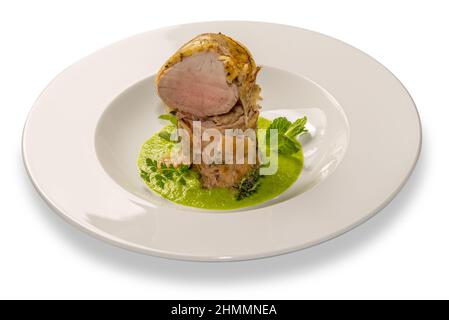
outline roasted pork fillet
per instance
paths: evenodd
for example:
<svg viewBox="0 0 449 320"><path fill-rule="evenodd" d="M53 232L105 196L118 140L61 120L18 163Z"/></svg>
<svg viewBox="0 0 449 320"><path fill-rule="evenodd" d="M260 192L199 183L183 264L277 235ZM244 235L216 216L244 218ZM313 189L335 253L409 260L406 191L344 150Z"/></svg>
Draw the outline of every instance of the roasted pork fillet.
<svg viewBox="0 0 449 320"><path fill-rule="evenodd" d="M208 33L196 37L181 47L163 66L156 77L157 92L167 107L169 111L175 113L178 119L178 126L188 130L192 134L193 121L201 121L202 130L213 128L217 129L223 134L226 129L257 129L257 122L259 111L260 88L256 83L257 72L261 69L255 63L249 51L241 44L225 35ZM208 188L215 187L232 187L239 183L242 178L257 168L257 164L248 164L195 164L193 168L200 173L203 186ZM203 142L202 149L208 144Z"/></svg>

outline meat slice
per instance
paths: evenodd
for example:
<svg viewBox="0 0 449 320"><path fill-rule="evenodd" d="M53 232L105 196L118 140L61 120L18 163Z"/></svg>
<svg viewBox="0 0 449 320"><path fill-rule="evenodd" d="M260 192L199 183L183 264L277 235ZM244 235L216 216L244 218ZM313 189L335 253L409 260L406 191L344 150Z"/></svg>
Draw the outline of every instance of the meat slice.
<svg viewBox="0 0 449 320"><path fill-rule="evenodd" d="M237 102L238 98L238 92L236 83L228 84L226 77L226 73L223 62L217 59L219 58L218 53L205 51L185 58L182 63L178 63L168 69L158 83L158 94L168 107L187 113L198 116L210 116L222 114L229 112Z"/></svg>
<svg viewBox="0 0 449 320"><path fill-rule="evenodd" d="M196 116L210 116L223 114L231 110L239 99L243 107L245 122L251 110L257 111L259 107L257 103L259 99L260 88L256 83L257 72L261 69L256 64L249 51L244 45L221 33L206 33L198 36L186 43L171 56L159 71L156 77L156 85L158 94L171 111L185 111Z"/></svg>

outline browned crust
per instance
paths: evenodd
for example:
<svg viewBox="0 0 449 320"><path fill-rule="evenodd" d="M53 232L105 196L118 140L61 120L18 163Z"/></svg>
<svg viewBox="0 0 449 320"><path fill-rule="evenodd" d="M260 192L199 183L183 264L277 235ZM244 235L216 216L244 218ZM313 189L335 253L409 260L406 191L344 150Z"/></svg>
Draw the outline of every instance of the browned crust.
<svg viewBox="0 0 449 320"><path fill-rule="evenodd" d="M174 53L166 62L158 72L155 81L157 85L164 73L174 65L182 61L183 58L193 55L196 53L210 50L216 52L223 63L227 74L227 80L229 84L234 83L238 86L239 97L244 109L244 117L246 122L250 111L259 109L258 102L260 99L260 88L256 83L256 78L260 68L255 62L250 52L244 45L233 39L221 33L206 33L197 36L185 44ZM171 110L174 106L166 106Z"/></svg>

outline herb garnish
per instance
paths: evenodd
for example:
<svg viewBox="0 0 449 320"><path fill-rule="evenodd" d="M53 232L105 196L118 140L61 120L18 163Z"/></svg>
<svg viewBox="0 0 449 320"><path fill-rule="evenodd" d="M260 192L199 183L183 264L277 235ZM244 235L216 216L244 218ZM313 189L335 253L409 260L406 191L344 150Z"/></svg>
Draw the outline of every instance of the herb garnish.
<svg viewBox="0 0 449 320"><path fill-rule="evenodd" d="M150 182L150 177L154 177L156 181L156 185L163 189L167 181L172 181L176 183L180 183L182 185L186 185L186 177L189 171L189 166L182 164L175 168L172 164L168 165L163 162L158 166L158 161L148 158L146 160L146 164L150 172L143 171L142 169L140 175L145 181Z"/></svg>
<svg viewBox="0 0 449 320"><path fill-rule="evenodd" d="M301 146L299 142L296 137L308 131L305 127L307 121L307 117L299 118L294 123L290 122L287 118L283 117L278 118L274 119L268 128L266 134L266 139L268 146L270 139L270 129L276 129L278 134L278 151L283 154L290 155L294 154L300 150L301 150Z"/></svg>
<svg viewBox="0 0 449 320"><path fill-rule="evenodd" d="M158 133L158 136L163 139L169 141L171 141L170 136L171 138L171 134L168 132L166 131L162 131Z"/></svg>
<svg viewBox="0 0 449 320"><path fill-rule="evenodd" d="M162 131L158 133L158 136L163 139L170 142L180 142L181 139L180 138L176 133L176 135L174 140L171 139L171 133L167 131ZM170 113L166 114L164 114L159 116L159 119L166 120L170 122L174 125L177 126L178 122L178 120L174 114Z"/></svg>
<svg viewBox="0 0 449 320"><path fill-rule="evenodd" d="M176 126L178 124L178 120L175 115L171 113L167 113L167 114L160 115L159 118L160 119L169 121L174 125Z"/></svg>
<svg viewBox="0 0 449 320"><path fill-rule="evenodd" d="M259 170L257 169L253 171L239 182L239 184L235 187L237 190L235 197L236 200L239 201L255 193L260 185L260 179Z"/></svg>

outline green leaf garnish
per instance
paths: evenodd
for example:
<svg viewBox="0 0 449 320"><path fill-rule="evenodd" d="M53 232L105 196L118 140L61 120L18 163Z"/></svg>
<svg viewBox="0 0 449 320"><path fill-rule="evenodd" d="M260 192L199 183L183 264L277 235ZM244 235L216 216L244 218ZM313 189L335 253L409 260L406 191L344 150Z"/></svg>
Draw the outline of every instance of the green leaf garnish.
<svg viewBox="0 0 449 320"><path fill-rule="evenodd" d="M289 128L292 124L287 118L283 117L279 117L274 119L268 129L277 129L278 131L278 135L284 135Z"/></svg>
<svg viewBox="0 0 449 320"><path fill-rule="evenodd" d="M140 175L143 180L148 181L149 181L149 174L146 172L142 170L141 171Z"/></svg>
<svg viewBox="0 0 449 320"><path fill-rule="evenodd" d="M270 142L270 129L276 129L278 134L278 151L283 154L290 155L294 154L301 150L301 146L299 142L296 138L303 133L307 132L305 125L308 119L305 117L297 119L295 122L291 123L287 118L283 117L278 118L274 119L268 128L266 134L267 146Z"/></svg>
<svg viewBox="0 0 449 320"><path fill-rule="evenodd" d="M169 121L176 126L177 126L178 122L178 121L175 115L174 115L170 113L166 114L164 114L159 116L159 119L165 120Z"/></svg>
<svg viewBox="0 0 449 320"><path fill-rule="evenodd" d="M182 173L187 173L189 171L190 167L188 165L182 164L178 167L178 170Z"/></svg>
<svg viewBox="0 0 449 320"><path fill-rule="evenodd" d="M148 157L145 161L147 166L149 167L153 167L157 168L157 161L155 160L153 160L149 158Z"/></svg>
<svg viewBox="0 0 449 320"><path fill-rule="evenodd" d="M179 137L176 133L175 140L172 140L171 137L171 133L170 133L166 131L162 131L158 133L158 136L163 139L169 142L179 142L181 141L181 137Z"/></svg>
<svg viewBox="0 0 449 320"><path fill-rule="evenodd" d="M303 133L307 132L307 128L306 130L305 125L307 122L307 118L305 117L297 119L292 125L291 123L291 125L285 133L285 136L292 138L295 138Z"/></svg>
<svg viewBox="0 0 449 320"><path fill-rule="evenodd" d="M178 181L180 184L185 186L186 185L186 181L184 177L180 177L178 180Z"/></svg>
<svg viewBox="0 0 449 320"><path fill-rule="evenodd" d="M297 153L301 148L301 146L299 142L295 139L284 135L283 137L282 135L280 140L279 138L278 148L279 152L287 155L291 155Z"/></svg>
<svg viewBox="0 0 449 320"><path fill-rule="evenodd" d="M166 131L162 131L158 133L158 136L163 139L169 141L171 141L171 134L168 132Z"/></svg>
<svg viewBox="0 0 449 320"><path fill-rule="evenodd" d="M144 160L149 170L148 172L141 169L140 175L142 179L148 182L150 181L150 178L155 178L157 186L163 189L167 181L172 181L177 183L179 182L182 186L187 184L186 178L190 172L190 168L188 165L182 164L175 168L172 164L168 165L162 161L160 164L155 160L148 158Z"/></svg>
<svg viewBox="0 0 449 320"><path fill-rule="evenodd" d="M173 180L173 171L165 170L163 171L162 172L163 176L169 180Z"/></svg>

